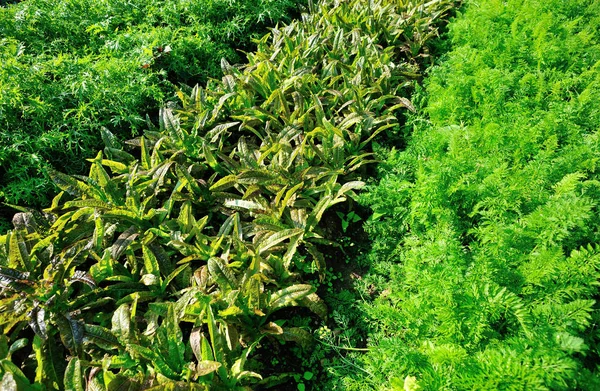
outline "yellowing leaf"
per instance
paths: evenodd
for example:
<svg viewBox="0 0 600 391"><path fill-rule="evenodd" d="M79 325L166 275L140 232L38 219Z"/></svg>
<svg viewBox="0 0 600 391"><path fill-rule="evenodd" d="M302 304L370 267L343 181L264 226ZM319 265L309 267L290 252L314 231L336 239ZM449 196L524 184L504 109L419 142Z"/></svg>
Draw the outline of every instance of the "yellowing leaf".
<svg viewBox="0 0 600 391"><path fill-rule="evenodd" d="M198 361L196 368L196 375L201 376L203 376L211 373L217 370L221 367L222 364L218 362L208 360Z"/></svg>

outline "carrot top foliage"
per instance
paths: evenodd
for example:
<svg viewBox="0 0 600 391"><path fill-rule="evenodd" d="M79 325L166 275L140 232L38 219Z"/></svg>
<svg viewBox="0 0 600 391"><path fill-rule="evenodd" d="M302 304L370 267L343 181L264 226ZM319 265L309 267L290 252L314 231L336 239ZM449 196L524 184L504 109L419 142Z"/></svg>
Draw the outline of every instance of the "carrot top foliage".
<svg viewBox="0 0 600 391"><path fill-rule="evenodd" d="M430 72L421 95L424 105L412 120L414 132L405 151L388 151L379 182L362 198L377 214L366 227L374 238L371 273L367 280L377 287L376 299L363 305L375 326L371 332L370 353L357 359L357 365L375 376L364 378L356 372L340 380L349 389L381 389L381 383L392 389L527 389L536 390L599 389L598 285L600 277L599 223L600 87L599 3L593 1L481 0L467 2L466 11L449 24L450 52Z"/></svg>

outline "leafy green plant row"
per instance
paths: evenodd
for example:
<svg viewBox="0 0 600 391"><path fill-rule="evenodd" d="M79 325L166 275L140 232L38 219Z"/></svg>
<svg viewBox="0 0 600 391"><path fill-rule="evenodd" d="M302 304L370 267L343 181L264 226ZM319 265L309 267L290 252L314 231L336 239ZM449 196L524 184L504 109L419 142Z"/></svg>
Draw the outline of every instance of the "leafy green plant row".
<svg viewBox="0 0 600 391"><path fill-rule="evenodd" d="M599 183L600 46L596 37L600 21L599 3L591 1L469 1L465 12L449 25L452 49L441 64L431 70L420 99L424 103L419 114L412 117L413 135L405 151L387 151L379 183L371 187L361 200L377 213L366 226L374 239L371 271L364 284L373 286L375 299L360 306L370 317L370 353L355 357L353 371L338 374L336 386L349 390L595 390L599 388L598 283L600 272L598 204L600 200Z"/></svg>
<svg viewBox="0 0 600 391"><path fill-rule="evenodd" d="M252 48L251 39L262 36L270 26L298 14L305 4L301 1L275 0L214 1L164 0L151 2L136 0L126 2L77 0L58 3L46 0L30 0L0 8L0 116L0 198L3 202L40 207L50 201L55 190L46 170L53 167L74 174L85 174L84 158L91 158L102 145L100 129L106 126L122 140L137 135L145 126L146 115L156 120L158 108L174 97L174 89L181 84L205 84L209 77L221 77L220 62L222 56L233 62L238 62L244 57L240 51ZM2 208L3 219L8 217Z"/></svg>
<svg viewBox="0 0 600 391"><path fill-rule="evenodd" d="M311 263L317 275L324 276L325 264L321 246L333 246L320 222L329 208L355 197L354 191L363 186L364 166L374 161L369 145L375 136L398 129L398 113L413 106L403 95L414 83L422 47L435 33L435 23L452 4L449 0L422 3L371 2L367 8L362 1L321 1L303 19L277 29L259 41L246 66L236 67L223 60L223 81L178 91L181 103L161 109L158 127L124 145L107 128L101 131L106 148L91 160L89 176L71 176L54 171L51 180L63 190L42 213L26 208L13 219L15 229L0 238L0 325L3 329L2 385L13 388L94 390L139 389L243 389L273 386L288 380L291 374L269 368L270 376L261 376L266 364L252 356L258 347L289 342L309 349L313 343L311 329L288 326L290 308L307 308L316 318L326 319L327 308L307 281L306 263Z"/></svg>

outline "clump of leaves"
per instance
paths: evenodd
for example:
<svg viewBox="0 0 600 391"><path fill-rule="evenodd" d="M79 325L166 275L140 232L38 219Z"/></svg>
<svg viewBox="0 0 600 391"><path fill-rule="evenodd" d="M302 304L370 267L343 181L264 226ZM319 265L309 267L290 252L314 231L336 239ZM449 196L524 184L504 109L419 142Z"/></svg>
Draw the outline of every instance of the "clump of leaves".
<svg viewBox="0 0 600 391"><path fill-rule="evenodd" d="M244 362L254 346L266 335L306 343L309 339L303 330L284 329L275 323L274 314L278 309L291 305L305 305L323 317L325 310L311 286L280 278L274 268L280 266L272 256L265 262L261 256L268 248L255 252L244 244L244 230L235 211L218 230L206 227L209 214L197 221L192 211L197 208L210 208L211 199L203 198L201 185L191 175L195 170L174 158L168 160L156 159L147 167L137 161L129 167L122 163L106 159L100 153L93 161L89 176L80 180L55 172L54 179L65 191L57 196L45 216L31 212L15 215L16 229L2 238L2 327L6 335L18 334L27 327L34 332L35 361L38 366L34 380L51 388L56 384L73 380L70 366L104 368L87 381L110 387L126 380L144 386L194 379L229 389L249 377L260 378L256 373L244 372ZM210 339L212 356L207 355L206 347L185 353L181 322L197 328L194 338L200 333ZM74 357L66 368L60 367L67 352ZM206 376L218 369L218 381ZM108 167L116 174L113 178L103 167ZM200 362L192 367L193 353ZM231 352L225 356L225 345ZM142 153L147 152L142 140ZM12 376L24 377L16 372Z"/></svg>
<svg viewBox="0 0 600 391"><path fill-rule="evenodd" d="M78 0L60 4L46 0L31 0L0 8L0 64L0 125L3 131L0 137L0 201L40 208L49 203L56 190L47 172L51 167L73 174L84 174L87 168L81 163L102 147L100 129L105 126L124 140L138 134L144 128L146 115L156 118L158 108L174 95L175 85L205 83L209 77L219 77L221 57L236 62L242 59L238 50L251 50L251 38L263 35L269 27L294 15L304 6L302 1L281 0L211 1L169 0L154 2L135 0L127 2ZM1 216L9 222L9 214Z"/></svg>
<svg viewBox="0 0 600 391"><path fill-rule="evenodd" d="M286 380L285 372L263 379L251 354L259 344L292 341L307 349L312 343L311 333L302 327L286 327L281 308L304 307L324 319L328 310L311 285L305 283L300 259L307 258L318 266L317 273L325 274L325 262L319 246L332 244L320 223L327 209L355 197L354 191L361 188L365 165L374 161L369 146L374 137L398 126L397 111L413 108L409 100L398 95L413 83L416 61L405 45L422 45L425 38L417 32L432 34L433 26L425 23L408 35L403 26L436 20L451 3L438 2L418 7L431 13L428 18L402 6L382 1L365 8L361 1L320 3L302 20L276 30L258 42L258 52L249 55L250 64L240 69L223 60L223 81L179 92L182 107L165 107L159 114L160 127L128 142L138 148L133 156L109 130L101 129L106 148L92 159L88 177L51 172L52 181L63 190L42 214L25 208L15 221L15 229L1 238L2 294L0 301L4 315L0 323L10 342L22 333L34 335L33 354L20 360L25 373L11 369L12 378L56 388L80 389L86 384L98 389L164 387L176 388L188 383L199 389L238 389L255 384L267 387ZM65 368L56 357L68 353L72 357Z"/></svg>

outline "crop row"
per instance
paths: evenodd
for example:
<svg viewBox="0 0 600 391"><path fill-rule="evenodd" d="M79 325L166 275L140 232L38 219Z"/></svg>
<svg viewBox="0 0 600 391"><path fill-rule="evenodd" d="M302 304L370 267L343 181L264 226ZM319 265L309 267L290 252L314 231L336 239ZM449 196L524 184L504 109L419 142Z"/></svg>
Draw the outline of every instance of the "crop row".
<svg viewBox="0 0 600 391"><path fill-rule="evenodd" d="M312 329L289 326L290 309L305 308L323 320L329 311L308 281L307 264L322 278L326 267L322 249L334 245L321 225L325 212L355 196L354 191L362 187L365 165L373 161L370 143L376 136L397 130L399 113L413 107L405 95L413 85L425 43L436 34L435 24L453 4L449 1L401 4L385 0L369 2L324 0L311 8L310 13L258 41L257 51L248 55L249 63L241 68L222 61L223 80L177 91L181 102L161 109L158 127L124 144L106 129L101 132L106 147L93 158L88 176L70 176L53 170L50 177L62 190L42 213L26 208L12 220L16 228L0 238L0 263L2 344L8 347L1 361L3 386L34 389L170 389L240 389L272 386L288 381L291 374L268 370L253 354L260 347L292 342L308 349L313 344Z"/></svg>

